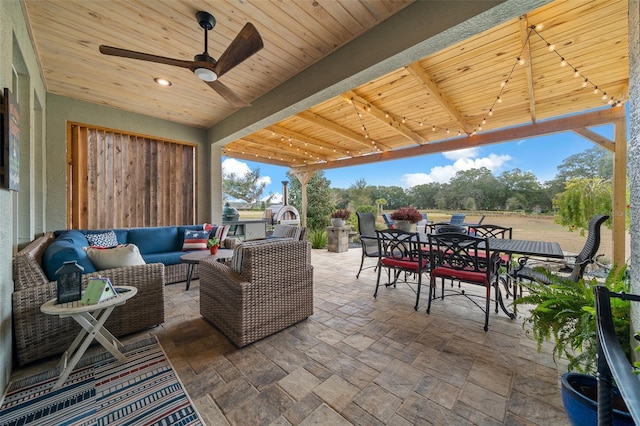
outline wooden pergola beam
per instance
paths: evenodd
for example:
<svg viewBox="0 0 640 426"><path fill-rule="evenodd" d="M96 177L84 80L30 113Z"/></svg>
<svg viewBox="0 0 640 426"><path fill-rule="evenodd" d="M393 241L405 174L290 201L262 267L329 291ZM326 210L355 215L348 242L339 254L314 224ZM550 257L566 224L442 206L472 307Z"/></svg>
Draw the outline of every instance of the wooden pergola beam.
<svg viewBox="0 0 640 426"><path fill-rule="evenodd" d="M388 114L380 110L370 103L356 94L352 91L347 91L343 96L346 102L354 105L357 109L374 118L388 127L396 131L403 136L419 145L429 143L423 137L409 129L409 128L396 120Z"/></svg>
<svg viewBox="0 0 640 426"><path fill-rule="evenodd" d="M437 153L492 144L568 131L572 131L577 128L581 128L625 121L624 108L613 107L607 109L556 119L500 130L483 132L472 136L460 137L439 142L434 142L424 145L363 156L332 161L326 163L312 164L300 168L304 170L319 170L351 166Z"/></svg>
<svg viewBox="0 0 640 426"><path fill-rule="evenodd" d="M414 62L405 68L423 85L425 89L438 104L453 118L464 131L465 133L470 134L474 130L465 119L461 113L457 110L446 96L442 92L438 86L430 77L418 62Z"/></svg>
<svg viewBox="0 0 640 426"><path fill-rule="evenodd" d="M614 142L603 136L587 128L579 128L577 129L573 129L574 132L579 135L595 143L611 152L615 152L615 146Z"/></svg>
<svg viewBox="0 0 640 426"><path fill-rule="evenodd" d="M337 134L358 144L369 149L372 147L371 140L366 138L363 136L339 125L316 114L306 111L301 111L297 116L327 130ZM378 143L377 146L384 149L389 150L389 146Z"/></svg>

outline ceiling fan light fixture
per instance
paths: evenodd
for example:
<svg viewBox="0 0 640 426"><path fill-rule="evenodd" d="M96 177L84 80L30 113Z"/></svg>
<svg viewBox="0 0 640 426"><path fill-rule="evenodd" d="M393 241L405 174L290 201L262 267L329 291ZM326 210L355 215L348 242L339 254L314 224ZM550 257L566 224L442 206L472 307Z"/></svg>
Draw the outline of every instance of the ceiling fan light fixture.
<svg viewBox="0 0 640 426"><path fill-rule="evenodd" d="M200 67L202 68L196 68L194 71L195 75L202 80L207 82L211 82L217 80L217 76L215 72L209 69Z"/></svg>

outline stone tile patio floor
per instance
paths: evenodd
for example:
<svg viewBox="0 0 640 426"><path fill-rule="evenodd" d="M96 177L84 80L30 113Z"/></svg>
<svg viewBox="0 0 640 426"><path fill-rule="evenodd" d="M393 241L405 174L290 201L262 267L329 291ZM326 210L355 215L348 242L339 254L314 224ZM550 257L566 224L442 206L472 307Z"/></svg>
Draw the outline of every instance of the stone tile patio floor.
<svg viewBox="0 0 640 426"><path fill-rule="evenodd" d="M415 295L407 285L399 284L397 288L380 288L377 299L372 298L377 276L373 269L364 270L358 279L354 278L361 258L359 248L343 253L331 253L324 250L313 250L314 280L314 315L307 320L239 350L199 315L199 281L194 280L189 291L184 291L184 283L166 286L166 323L148 332L157 335L199 412L209 425L408 425L412 424L457 425L477 424L538 425L569 425L562 407L558 377L566 370L566 364L555 364L548 344L541 354L522 328L522 318L511 320L502 313L491 312L488 332L483 331L483 313L464 296L435 301L430 314L426 314L427 296L424 290L419 310L414 312ZM140 339L140 333L122 340Z"/></svg>

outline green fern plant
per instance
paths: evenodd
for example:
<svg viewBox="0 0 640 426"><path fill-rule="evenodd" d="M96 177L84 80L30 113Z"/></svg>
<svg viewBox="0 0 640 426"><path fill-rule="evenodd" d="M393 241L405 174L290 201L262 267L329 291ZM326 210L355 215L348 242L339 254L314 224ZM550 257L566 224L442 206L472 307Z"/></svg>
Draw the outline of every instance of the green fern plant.
<svg viewBox="0 0 640 426"><path fill-rule="evenodd" d="M528 290L528 294L514 301L514 306L523 305L534 305L525 315L524 328L531 324L530 331L539 351L546 340L554 343L554 360L558 357L565 357L569 361L568 370L594 374L596 370L597 340L594 288L598 283L595 279L589 281L581 280L577 283L567 279L561 278L541 269L541 271L552 279L553 284L547 285L536 282L530 282L521 284ZM611 298L612 315L617 336L628 358L630 358L630 302L615 298ZM628 283L626 277L626 266L609 272L604 284L612 291L619 292L628 290Z"/></svg>
<svg viewBox="0 0 640 426"><path fill-rule="evenodd" d="M309 240L313 249L319 249L326 248L328 243L328 236L326 230L317 229L319 230L312 230L309 235Z"/></svg>

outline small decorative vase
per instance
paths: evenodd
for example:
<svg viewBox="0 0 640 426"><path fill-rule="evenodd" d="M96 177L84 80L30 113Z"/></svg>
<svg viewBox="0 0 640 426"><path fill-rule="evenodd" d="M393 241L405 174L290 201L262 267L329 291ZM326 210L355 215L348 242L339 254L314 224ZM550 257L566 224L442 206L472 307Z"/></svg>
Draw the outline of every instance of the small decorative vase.
<svg viewBox="0 0 640 426"><path fill-rule="evenodd" d="M333 227L342 227L346 224L345 223L344 219L340 218L331 218L331 222Z"/></svg>
<svg viewBox="0 0 640 426"><path fill-rule="evenodd" d="M219 246L217 245L215 245L210 247L210 251L211 255L213 255L217 254Z"/></svg>
<svg viewBox="0 0 640 426"><path fill-rule="evenodd" d="M393 222L395 223L397 229L407 232L410 232L412 227L412 223L410 221L406 220L397 220Z"/></svg>

